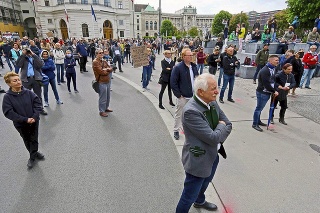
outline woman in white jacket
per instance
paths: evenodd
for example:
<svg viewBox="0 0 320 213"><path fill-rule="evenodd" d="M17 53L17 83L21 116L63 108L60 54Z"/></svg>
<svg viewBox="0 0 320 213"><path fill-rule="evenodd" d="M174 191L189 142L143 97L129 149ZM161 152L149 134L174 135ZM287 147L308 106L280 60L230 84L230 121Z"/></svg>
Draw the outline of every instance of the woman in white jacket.
<svg viewBox="0 0 320 213"><path fill-rule="evenodd" d="M55 45L55 49L51 52L53 52L54 60L56 68L57 74L57 79L58 85L59 85L64 82L64 61L65 55L61 47L60 43L56 43Z"/></svg>

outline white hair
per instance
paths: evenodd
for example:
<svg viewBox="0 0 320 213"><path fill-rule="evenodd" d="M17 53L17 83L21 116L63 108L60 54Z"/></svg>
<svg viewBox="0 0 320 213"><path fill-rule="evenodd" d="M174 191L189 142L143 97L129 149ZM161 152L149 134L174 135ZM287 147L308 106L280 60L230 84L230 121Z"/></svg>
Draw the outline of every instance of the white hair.
<svg viewBox="0 0 320 213"><path fill-rule="evenodd" d="M197 77L196 78L194 82L194 91L196 92L200 89L204 91L206 91L208 88L208 81L210 78L214 80L215 80L215 76L211 74L208 73L204 73L202 74Z"/></svg>

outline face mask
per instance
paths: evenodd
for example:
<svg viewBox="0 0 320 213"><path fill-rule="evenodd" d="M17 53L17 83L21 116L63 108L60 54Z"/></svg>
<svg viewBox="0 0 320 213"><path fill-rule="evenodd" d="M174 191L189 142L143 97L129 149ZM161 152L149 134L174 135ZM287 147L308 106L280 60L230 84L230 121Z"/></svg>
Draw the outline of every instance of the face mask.
<svg viewBox="0 0 320 213"><path fill-rule="evenodd" d="M66 54L67 57L71 57L71 54Z"/></svg>

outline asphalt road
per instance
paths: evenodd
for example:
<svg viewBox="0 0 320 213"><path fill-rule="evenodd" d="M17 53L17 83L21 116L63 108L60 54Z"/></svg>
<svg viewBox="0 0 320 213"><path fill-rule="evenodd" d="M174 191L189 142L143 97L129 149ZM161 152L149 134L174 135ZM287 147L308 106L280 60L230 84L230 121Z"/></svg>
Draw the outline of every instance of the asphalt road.
<svg viewBox="0 0 320 213"><path fill-rule="evenodd" d="M182 188L184 173L178 153L166 128L158 113L147 98L124 82L118 79L113 80L112 87L111 108L115 110L106 118L100 117L98 113L98 96L91 87L92 73L77 74L79 94L68 94L65 83L58 87L59 94L64 103L63 105L56 105L52 91L49 89L49 101L48 116L41 116L40 129L40 149L45 155L45 161L41 161L31 170L27 170L28 154L18 133L11 122L0 113L0 133L1 137L0 150L0 205L0 213L58 212L105 212L120 213L133 212L137 213L144 212L173 212L179 199ZM1 104L3 95L0 95ZM1 85L4 81L0 80Z"/></svg>

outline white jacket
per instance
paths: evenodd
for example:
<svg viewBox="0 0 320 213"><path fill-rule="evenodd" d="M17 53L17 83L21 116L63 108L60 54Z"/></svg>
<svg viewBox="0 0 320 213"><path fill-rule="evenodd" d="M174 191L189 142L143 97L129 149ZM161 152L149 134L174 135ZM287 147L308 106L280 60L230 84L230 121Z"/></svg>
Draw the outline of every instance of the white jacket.
<svg viewBox="0 0 320 213"><path fill-rule="evenodd" d="M63 51L63 50L60 49L60 50L55 49L54 48L53 53L55 64L64 64L64 61L65 55Z"/></svg>

